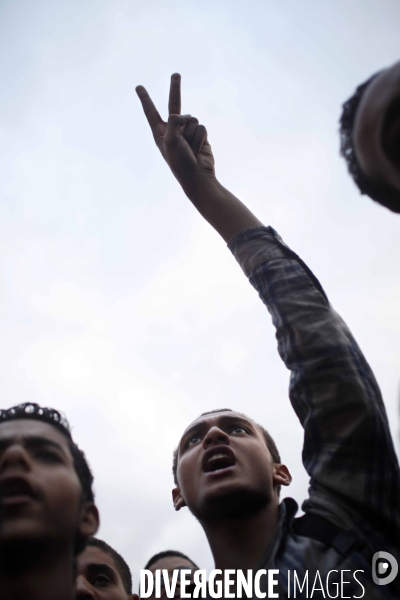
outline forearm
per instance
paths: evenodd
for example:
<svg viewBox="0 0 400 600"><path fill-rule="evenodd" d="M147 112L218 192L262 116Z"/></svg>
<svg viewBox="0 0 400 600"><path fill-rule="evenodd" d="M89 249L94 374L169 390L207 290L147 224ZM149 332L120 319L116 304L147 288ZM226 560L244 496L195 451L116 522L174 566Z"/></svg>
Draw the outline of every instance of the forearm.
<svg viewBox="0 0 400 600"><path fill-rule="evenodd" d="M227 242L237 233L245 229L256 226L262 226L262 224L252 212L235 196L220 184L215 177L205 177L201 179L196 179L183 186L185 193L199 212L222 237Z"/></svg>

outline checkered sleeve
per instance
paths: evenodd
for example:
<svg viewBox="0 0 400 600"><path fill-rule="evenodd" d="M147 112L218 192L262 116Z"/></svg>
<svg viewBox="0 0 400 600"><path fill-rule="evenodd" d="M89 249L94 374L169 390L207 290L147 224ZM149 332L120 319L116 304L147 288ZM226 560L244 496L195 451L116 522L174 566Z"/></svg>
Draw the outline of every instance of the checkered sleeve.
<svg viewBox="0 0 400 600"><path fill-rule="evenodd" d="M311 479L311 486L325 490L344 505L383 525L391 534L398 535L400 530L400 481L399 468L390 433L386 414L377 382L361 351L345 323L332 308L318 280L300 258L287 247L272 228L254 227L236 234L230 241L228 246L270 312L276 331L279 353L287 368L291 371L289 393L292 405L304 429L303 463Z"/></svg>

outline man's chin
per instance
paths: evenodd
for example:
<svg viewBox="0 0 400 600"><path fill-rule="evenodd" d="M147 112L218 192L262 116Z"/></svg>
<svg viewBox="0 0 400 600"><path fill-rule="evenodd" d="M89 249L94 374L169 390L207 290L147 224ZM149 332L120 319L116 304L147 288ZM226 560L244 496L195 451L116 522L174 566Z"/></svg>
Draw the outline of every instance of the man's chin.
<svg viewBox="0 0 400 600"><path fill-rule="evenodd" d="M244 519L256 514L270 503L271 498L266 491L257 491L245 489L232 489L208 494L204 499L196 512L192 511L198 520L206 522L210 522L220 520Z"/></svg>
<svg viewBox="0 0 400 600"><path fill-rule="evenodd" d="M12 523L3 522L0 527L0 546L3 547L18 545L20 544L25 545L35 544L40 540L44 538L43 528L37 523L31 522L27 519L22 519L17 522L10 522Z"/></svg>
<svg viewBox="0 0 400 600"><path fill-rule="evenodd" d="M3 519L0 523L0 547L23 545L29 547L38 545L52 547L63 547L67 542L68 537L70 544L73 540L73 537L67 530L66 526L57 528L54 524L42 519L37 515L25 515L18 518L10 519Z"/></svg>
<svg viewBox="0 0 400 600"><path fill-rule="evenodd" d="M0 569L4 572L15 577L19 572L23 572L27 565L34 564L41 555L43 544L43 533L40 528L31 523L24 522L16 523L2 523L0 530Z"/></svg>

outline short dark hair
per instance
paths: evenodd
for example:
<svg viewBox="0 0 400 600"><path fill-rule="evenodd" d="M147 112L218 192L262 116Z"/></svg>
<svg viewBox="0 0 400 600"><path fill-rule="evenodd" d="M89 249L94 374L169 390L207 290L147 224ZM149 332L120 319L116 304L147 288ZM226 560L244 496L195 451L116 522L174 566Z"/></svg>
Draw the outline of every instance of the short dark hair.
<svg viewBox="0 0 400 600"><path fill-rule="evenodd" d="M132 594L132 577L130 569L128 565L121 555L114 549L108 544L104 541L94 537L90 537L87 542L86 547L92 546L98 548L107 554L113 559L117 569L120 575L124 588L127 594Z"/></svg>
<svg viewBox="0 0 400 600"><path fill-rule="evenodd" d="M393 211L399 212L399 193L393 186L382 180L376 181L369 178L363 173L356 156L353 140L353 132L357 111L368 85L383 71L379 71L370 77L363 83L358 86L352 96L342 104L342 113L339 120L340 148L340 153L346 162L348 170L353 180L357 186L361 194L365 194L371 197L372 199Z"/></svg>
<svg viewBox="0 0 400 600"><path fill-rule="evenodd" d="M69 422L64 415L58 411L52 408L42 407L35 403L23 403L7 409L0 409L0 423L12 420L21 419L29 419L38 420L49 424L55 427L66 436L73 459L75 469L82 487L82 498L84 502L94 502L94 493L92 488L93 482L93 475L83 452L75 443L72 438Z"/></svg>
<svg viewBox="0 0 400 600"><path fill-rule="evenodd" d="M175 556L182 558L192 563L196 570L199 570L199 567L186 555L179 551L171 550L167 550L158 553L152 556L145 565L144 569L149 569L151 565L152 565L163 558Z"/></svg>
<svg viewBox="0 0 400 600"><path fill-rule="evenodd" d="M281 458L275 442L272 437L269 433L264 427L253 420L246 415L239 412L237 413L248 419L253 423L260 429L262 433L267 447L270 453L274 463L281 464ZM172 469L175 486L179 485L177 476L178 456L178 448L176 448L173 453L173 464ZM220 412L233 412L233 410L229 408L222 408L204 412L199 417L204 416ZM279 494L280 489L280 485L277 489Z"/></svg>

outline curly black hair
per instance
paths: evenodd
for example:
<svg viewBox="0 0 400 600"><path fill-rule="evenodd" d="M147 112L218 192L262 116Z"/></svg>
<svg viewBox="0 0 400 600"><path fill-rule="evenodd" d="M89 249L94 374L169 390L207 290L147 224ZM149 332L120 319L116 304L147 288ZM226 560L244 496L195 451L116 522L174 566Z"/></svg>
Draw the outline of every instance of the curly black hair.
<svg viewBox="0 0 400 600"><path fill-rule="evenodd" d="M368 86L382 71L379 71L370 77L356 88L355 93L347 100L342 104L342 112L339 122L340 148L340 153L346 162L350 175L361 193L367 195L377 202L395 212L400 212L399 203L399 192L391 185L383 181L373 181L365 176L357 160L353 142L353 132L357 111L363 96Z"/></svg>

